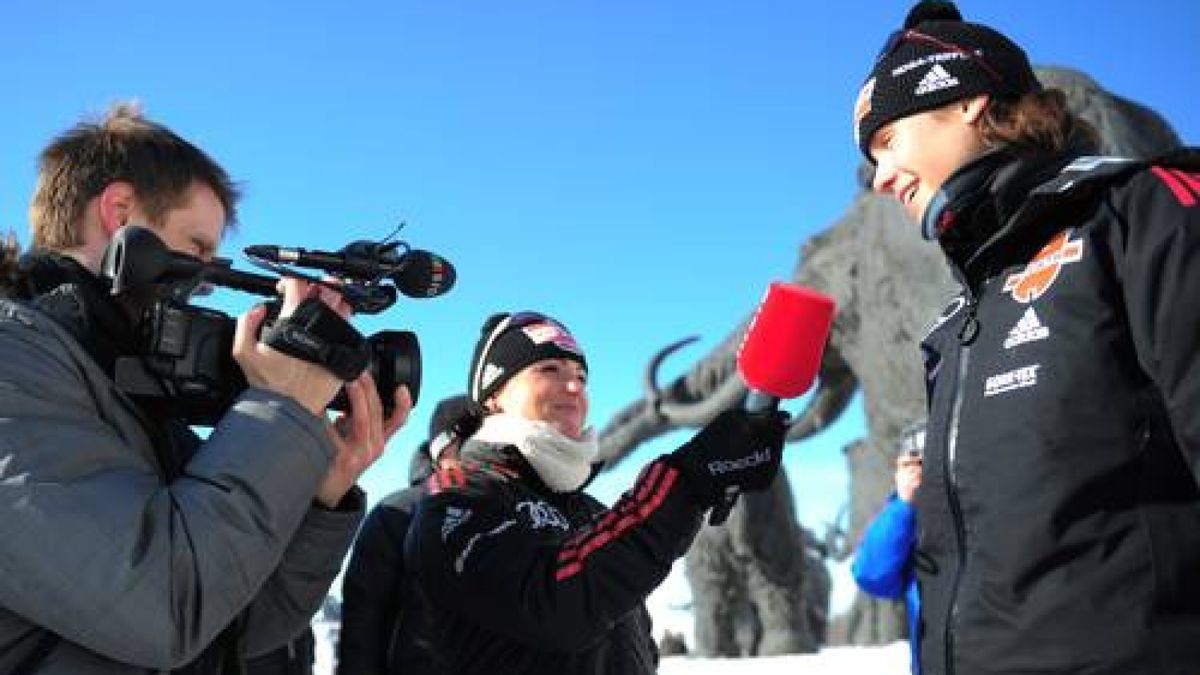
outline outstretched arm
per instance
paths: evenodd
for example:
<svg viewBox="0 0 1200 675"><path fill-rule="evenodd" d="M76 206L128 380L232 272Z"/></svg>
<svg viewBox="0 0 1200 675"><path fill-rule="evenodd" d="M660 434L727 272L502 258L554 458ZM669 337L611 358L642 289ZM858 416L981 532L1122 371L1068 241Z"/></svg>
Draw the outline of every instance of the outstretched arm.
<svg viewBox="0 0 1200 675"><path fill-rule="evenodd" d="M679 471L660 459L647 467L634 485L614 506L577 534L564 539L566 524L553 517L538 517L528 508L503 509L492 496L469 489L446 491L429 497L419 505L407 543L406 559L432 603L469 618L490 630L529 645L553 645L556 650L579 651L593 644L634 608L667 576L674 560L686 550L698 528L702 509L683 483Z"/></svg>

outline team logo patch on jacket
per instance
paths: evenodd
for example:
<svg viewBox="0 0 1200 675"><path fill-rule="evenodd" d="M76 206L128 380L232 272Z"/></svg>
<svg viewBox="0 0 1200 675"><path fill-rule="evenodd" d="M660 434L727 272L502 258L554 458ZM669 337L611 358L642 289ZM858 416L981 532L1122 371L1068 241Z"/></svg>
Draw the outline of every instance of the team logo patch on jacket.
<svg viewBox="0 0 1200 675"><path fill-rule="evenodd" d="M985 382L984 397L991 397L1012 391L1036 386L1038 381L1037 376L1040 364L1025 366L999 374L988 377Z"/></svg>
<svg viewBox="0 0 1200 675"><path fill-rule="evenodd" d="M1029 307L1019 321L1009 332L1002 347L1007 350L1023 344L1049 338L1049 329L1042 324L1033 307Z"/></svg>
<svg viewBox="0 0 1200 675"><path fill-rule="evenodd" d="M471 513L470 509L450 506L446 509L444 518L442 523L441 532L442 541L446 542L453 531L470 519Z"/></svg>
<svg viewBox="0 0 1200 675"><path fill-rule="evenodd" d="M531 528L536 530L545 527L553 527L564 530L570 530L570 523L557 509L543 501L526 501L516 504L516 510L529 518Z"/></svg>
<svg viewBox="0 0 1200 675"><path fill-rule="evenodd" d="M1061 269L1064 265L1082 260L1083 248L1083 240L1069 240L1070 231L1066 230L1055 236L1026 266L1022 272L1009 276L1004 283L1003 291L1011 292L1013 299L1023 304L1028 304L1040 297L1050 288L1057 278Z"/></svg>

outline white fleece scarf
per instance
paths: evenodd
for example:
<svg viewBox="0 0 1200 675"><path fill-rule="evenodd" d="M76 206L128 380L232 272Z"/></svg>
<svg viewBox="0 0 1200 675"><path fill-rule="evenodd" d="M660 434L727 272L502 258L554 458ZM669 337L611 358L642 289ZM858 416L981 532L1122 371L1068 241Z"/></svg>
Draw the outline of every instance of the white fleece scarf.
<svg viewBox="0 0 1200 675"><path fill-rule="evenodd" d="M481 426L472 437L481 441L514 445L530 464L544 483L556 492L573 492L582 487L592 473L592 463L599 452L595 431L590 427L585 429L580 440L571 439L549 423L504 413L497 413L485 417Z"/></svg>

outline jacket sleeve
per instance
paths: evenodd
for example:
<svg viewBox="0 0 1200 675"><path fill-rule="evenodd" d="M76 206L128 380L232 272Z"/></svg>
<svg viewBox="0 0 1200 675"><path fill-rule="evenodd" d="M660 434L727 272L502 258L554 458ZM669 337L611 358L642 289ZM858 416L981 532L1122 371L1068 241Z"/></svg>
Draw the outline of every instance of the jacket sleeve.
<svg viewBox="0 0 1200 675"><path fill-rule="evenodd" d="M365 512L365 494L356 486L347 495L338 509L332 510L314 506L309 509L296 532L289 541L280 562L254 599L247 612L242 642L244 652L250 656L260 655L282 646L303 634L327 596L331 585L341 569L357 528Z"/></svg>
<svg viewBox="0 0 1200 675"><path fill-rule="evenodd" d="M911 559L916 539L915 511L911 505L892 495L881 511L867 527L854 558L851 568L855 581L864 592L877 597L895 599L904 597L912 572Z"/></svg>
<svg viewBox="0 0 1200 675"><path fill-rule="evenodd" d="M431 603L518 642L564 652L582 651L604 637L616 623L634 610L669 573L672 562L688 548L700 524L701 509L675 469L660 459L647 466L631 490L625 493L610 510L602 512L586 528L563 537L550 536L558 525L551 521L533 521L514 510L503 508L494 496L466 490L446 490L421 501L406 543L406 557Z"/></svg>
<svg viewBox="0 0 1200 675"><path fill-rule="evenodd" d="M306 513L332 451L320 420L289 399L258 389L247 390L219 423L176 481L164 483L151 446L124 398L113 392L111 382L76 344L43 316L6 303L0 311L0 470L0 498L5 510L0 526L0 606L79 645L111 659L148 668L167 669L190 661L252 600L275 569Z"/></svg>
<svg viewBox="0 0 1200 675"><path fill-rule="evenodd" d="M653 638L652 629L652 620L648 611L643 604L628 614L615 626L607 660L609 664L607 672L620 673L658 673L659 655L658 648Z"/></svg>
<svg viewBox="0 0 1200 675"><path fill-rule="evenodd" d="M1113 192L1110 203L1120 235L1114 245L1117 270L1132 334L1142 368L1154 380L1164 400L1176 440L1189 461L1194 477L1200 482L1200 308L1200 174L1194 169L1169 169L1158 167L1136 175L1129 183Z"/></svg>
<svg viewBox="0 0 1200 675"><path fill-rule="evenodd" d="M342 586L342 618L338 641L338 672L348 675L381 675L388 672L388 650L403 604L401 600L402 582L406 575L403 556L403 546L411 515L384 503L374 508L365 521L355 541Z"/></svg>

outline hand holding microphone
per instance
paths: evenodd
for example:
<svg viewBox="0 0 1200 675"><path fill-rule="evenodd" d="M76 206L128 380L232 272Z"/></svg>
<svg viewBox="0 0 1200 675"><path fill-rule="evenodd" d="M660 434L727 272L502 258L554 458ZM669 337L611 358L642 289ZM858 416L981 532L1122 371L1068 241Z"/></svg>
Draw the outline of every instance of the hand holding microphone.
<svg viewBox="0 0 1200 675"><path fill-rule="evenodd" d="M755 491L767 489L778 472L788 417L786 413L776 410L753 412L743 409L730 409L719 414L686 443L667 457L684 475L687 483L703 505L719 508L727 501L730 490L737 492L744 490Z"/></svg>
<svg viewBox="0 0 1200 675"><path fill-rule="evenodd" d="M705 503L714 506L709 523L717 526L724 522L742 490L766 490L778 472L788 416L777 410L779 399L800 396L811 387L816 375L833 318L835 305L832 299L818 292L792 284L772 283L746 332L737 356L738 369L750 390L743 408L725 411L716 417L691 440L670 456Z"/></svg>

